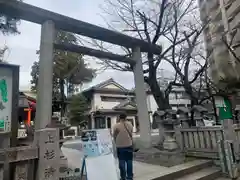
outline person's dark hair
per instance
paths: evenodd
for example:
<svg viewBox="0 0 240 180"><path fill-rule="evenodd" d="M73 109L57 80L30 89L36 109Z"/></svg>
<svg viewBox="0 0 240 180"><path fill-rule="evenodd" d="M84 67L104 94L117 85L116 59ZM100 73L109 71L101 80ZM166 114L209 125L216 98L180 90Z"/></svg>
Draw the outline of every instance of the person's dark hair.
<svg viewBox="0 0 240 180"><path fill-rule="evenodd" d="M122 120L126 120L126 116L127 118L126 114L123 113L119 115L119 119Z"/></svg>

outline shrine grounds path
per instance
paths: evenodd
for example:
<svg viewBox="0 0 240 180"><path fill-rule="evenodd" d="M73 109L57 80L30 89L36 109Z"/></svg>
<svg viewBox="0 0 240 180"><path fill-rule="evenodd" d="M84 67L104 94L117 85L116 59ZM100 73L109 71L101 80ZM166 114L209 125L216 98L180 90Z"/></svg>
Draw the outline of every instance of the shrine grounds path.
<svg viewBox="0 0 240 180"><path fill-rule="evenodd" d="M152 165L140 162L134 161L134 179L137 180L149 180L149 179L157 177L162 174L169 173L169 171L172 171L171 168L163 167L165 166ZM62 148L63 154L67 157L68 161L68 166L71 168L81 168L82 163L83 153L80 151L81 147L80 142L81 142L80 138L76 138L75 140L72 140L65 142ZM157 144L158 140L158 132L153 132L152 134L152 138L153 144ZM140 138L140 136L138 135L134 135L134 140L137 144L137 142ZM118 163L116 159L116 167L118 167Z"/></svg>
<svg viewBox="0 0 240 180"><path fill-rule="evenodd" d="M148 164L134 161L134 179L137 180L147 180L155 174L155 175L158 174L159 176L159 172L163 173L168 172L168 170L169 168L161 166L153 165ZM67 158L68 162L68 166L71 168L81 168L82 163L83 153L82 152L78 150L79 146L80 140L75 140L75 142L73 141L65 143L63 148L62 149L63 153ZM117 159L116 162L116 166L118 167L117 163Z"/></svg>

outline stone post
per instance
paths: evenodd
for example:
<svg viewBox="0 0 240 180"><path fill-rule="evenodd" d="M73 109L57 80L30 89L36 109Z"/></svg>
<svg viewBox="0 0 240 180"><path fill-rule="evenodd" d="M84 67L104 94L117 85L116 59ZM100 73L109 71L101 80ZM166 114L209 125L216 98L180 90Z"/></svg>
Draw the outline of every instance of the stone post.
<svg viewBox="0 0 240 180"><path fill-rule="evenodd" d="M147 98L145 85L144 81L144 77L142 63L141 52L139 47L135 47L133 50L133 53L132 58L135 60L136 64L135 64L133 69L134 75L135 88L136 100L138 112L138 116L140 127L140 136L141 146L145 148L149 148L152 146L151 141L151 137L150 122L148 113Z"/></svg>
<svg viewBox="0 0 240 180"><path fill-rule="evenodd" d="M165 131L165 138L163 144L163 149L169 151L174 151L179 148L178 147L176 140L174 137L175 132L174 129L174 128L177 123L176 114L177 113L172 110L166 110L166 118L162 123L164 127Z"/></svg>
<svg viewBox="0 0 240 180"><path fill-rule="evenodd" d="M160 129L159 134L160 132L160 139L161 143L159 149L159 150L156 154L158 155L153 158L157 160L159 165L168 166L172 166L183 163L185 158L184 154L183 153L183 149L181 133L179 125L180 125L179 122L176 117L176 111L175 111L171 109L167 109L169 110L162 111L158 111L154 113L154 116L158 117L158 122Z"/></svg>
<svg viewBox="0 0 240 180"><path fill-rule="evenodd" d="M71 127L69 126L67 126L63 124L60 122L58 117L54 117L53 115L52 119L51 124L47 125L47 128L57 128L59 132L59 142L60 156L60 160L59 162L61 167L64 166L68 165L67 164L67 159L62 152L61 148L65 140L64 139L63 134L64 132L62 131L67 130Z"/></svg>
<svg viewBox="0 0 240 180"><path fill-rule="evenodd" d="M54 23L51 21L47 21L43 23L41 31L40 55L39 68L39 75L37 97L37 108L36 106L37 111L36 114L35 129L41 129L45 128L49 123L50 125L52 114L52 87L53 65L53 44L55 37L55 30Z"/></svg>
<svg viewBox="0 0 240 180"><path fill-rule="evenodd" d="M153 116L158 126L159 133L159 137L158 144L160 147L161 149L163 144L164 138L164 127L162 123L165 117L165 112L163 111L156 111Z"/></svg>
<svg viewBox="0 0 240 180"><path fill-rule="evenodd" d="M224 120L223 121L223 126L224 130L223 128L224 134L223 132L224 138L224 140L232 141L234 150L235 156L238 157L237 155L239 154L239 144L238 142L236 133L234 129L233 120L231 119L226 119Z"/></svg>
<svg viewBox="0 0 240 180"><path fill-rule="evenodd" d="M59 180L60 153L59 142L59 130L56 128L47 128L45 129L37 130L35 135L36 137L36 141L34 141L38 144L39 150L39 155L37 175L37 180Z"/></svg>
<svg viewBox="0 0 240 180"><path fill-rule="evenodd" d="M224 156L226 160L226 164L228 175L233 179L237 179L238 175L238 167L237 163L239 159L239 155L238 157L239 151L239 144L235 130L235 126L233 124L233 120L231 119L224 119L223 122L223 126L224 144L224 152L225 152Z"/></svg>

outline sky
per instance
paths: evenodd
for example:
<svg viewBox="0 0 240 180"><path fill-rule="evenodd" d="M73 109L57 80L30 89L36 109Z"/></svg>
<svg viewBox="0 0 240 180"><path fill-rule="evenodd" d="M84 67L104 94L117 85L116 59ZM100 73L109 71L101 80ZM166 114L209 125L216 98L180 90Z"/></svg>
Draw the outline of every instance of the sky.
<svg viewBox="0 0 240 180"><path fill-rule="evenodd" d="M0 46L3 46L5 44L10 48L9 52L5 55L5 59L10 63L20 65L20 90L29 90L31 85L30 84L31 77L30 75L31 67L34 61L38 60L38 55L36 55L36 50L38 50L40 45L40 25L39 25L24 21L21 21L19 27L20 35L14 35L6 36L0 35ZM104 27L106 27L105 17L103 18L100 14L104 13L100 7L104 2L104 0L40 0L24 0L24 2L49 10L93 24ZM83 87L85 88L106 80L112 78L127 88L131 88L134 87L133 77L132 73L121 72L112 70L108 70L101 73L97 75L97 77L89 84L87 84ZM92 62L92 57L89 61L93 68L96 68L97 64Z"/></svg>

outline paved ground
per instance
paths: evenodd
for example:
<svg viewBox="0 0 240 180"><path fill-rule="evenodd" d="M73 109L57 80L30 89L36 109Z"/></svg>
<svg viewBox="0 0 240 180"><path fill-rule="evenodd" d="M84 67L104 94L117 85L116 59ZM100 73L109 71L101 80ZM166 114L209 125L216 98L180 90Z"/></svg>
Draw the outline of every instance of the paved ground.
<svg viewBox="0 0 240 180"><path fill-rule="evenodd" d="M152 176L152 175L157 173L159 174L167 172L169 168L165 167L152 165L138 162L134 162L134 175L136 180L147 180L146 176L147 177ZM69 148L63 147L65 148L62 148L63 153L67 158L69 167L74 168L81 168L81 165L83 154L79 151L75 149ZM117 160L116 162L116 168L117 166Z"/></svg>
<svg viewBox="0 0 240 180"><path fill-rule="evenodd" d="M68 141L64 143L62 150L64 155L67 157L69 167L76 168L81 168L82 159L83 155L81 151L79 151L81 146L80 143L81 141L78 137L77 139ZM169 168L161 166L146 164L147 163L136 162L135 160L134 165L134 175L136 180L144 180L148 179L147 177L151 176L154 174L159 174L166 173L169 169ZM153 143L157 143L158 141L158 133L152 133L152 139ZM135 142L139 141L140 140L140 136L138 135L134 135ZM116 159L116 167L118 167L117 164L118 164Z"/></svg>

